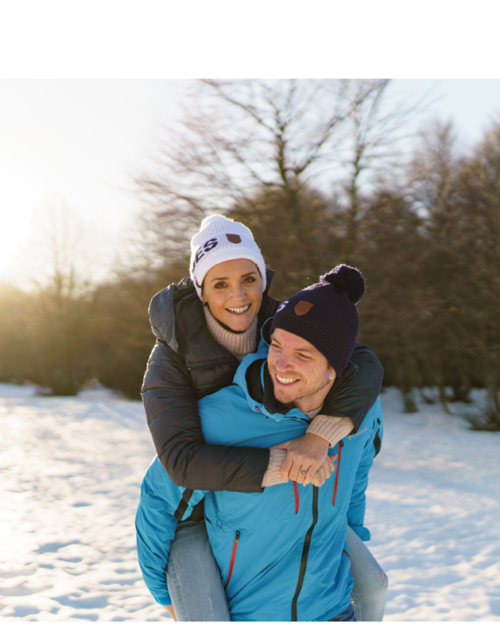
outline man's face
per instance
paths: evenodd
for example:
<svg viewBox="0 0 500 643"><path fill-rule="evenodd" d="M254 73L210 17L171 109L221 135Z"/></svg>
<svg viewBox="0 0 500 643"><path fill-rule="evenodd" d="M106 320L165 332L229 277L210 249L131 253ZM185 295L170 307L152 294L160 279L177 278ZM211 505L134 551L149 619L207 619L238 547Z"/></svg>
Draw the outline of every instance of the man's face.
<svg viewBox="0 0 500 643"><path fill-rule="evenodd" d="M315 409L321 406L335 379L335 372L321 353L309 342L287 331L278 328L272 333L271 343L267 360L274 387L274 393L277 400L290 407L296 407L305 412Z"/></svg>

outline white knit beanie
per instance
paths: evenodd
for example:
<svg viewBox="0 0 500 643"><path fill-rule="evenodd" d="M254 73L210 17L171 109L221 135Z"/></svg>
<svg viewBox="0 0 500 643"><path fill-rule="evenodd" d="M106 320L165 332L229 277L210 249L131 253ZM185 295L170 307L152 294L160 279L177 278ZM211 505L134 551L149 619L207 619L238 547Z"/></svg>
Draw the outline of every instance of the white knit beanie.
<svg viewBox="0 0 500 643"><path fill-rule="evenodd" d="M255 263L261 274L263 281L263 293L266 288L266 272L264 259L250 229L243 224L227 218L219 214L215 214L204 219L201 224L200 230L191 240L191 270L190 274L198 295L201 300L201 289L206 274L213 266L226 261L237 259L247 259Z"/></svg>

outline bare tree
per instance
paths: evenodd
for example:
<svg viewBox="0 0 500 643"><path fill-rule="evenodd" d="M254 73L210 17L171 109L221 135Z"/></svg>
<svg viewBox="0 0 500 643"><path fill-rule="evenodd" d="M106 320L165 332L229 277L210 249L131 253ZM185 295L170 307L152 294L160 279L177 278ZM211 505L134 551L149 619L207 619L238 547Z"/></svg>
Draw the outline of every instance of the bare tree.
<svg viewBox="0 0 500 643"><path fill-rule="evenodd" d="M91 281L84 266L88 265L88 260L83 251L83 226L76 212L65 204L51 206L38 221L38 226L30 245L31 260L33 273L32 283L37 296L31 318L31 336L38 369L38 380L52 389L56 395L75 394L85 378L86 369L85 338L89 296L91 292Z"/></svg>
<svg viewBox="0 0 500 643"><path fill-rule="evenodd" d="M395 162L400 161L403 154L400 143L415 136L410 120L428 107L427 97L414 102L398 101L389 95L390 80L380 80L361 80L350 82L346 91L350 107L344 123L339 152L342 165L347 175L341 182L346 199L344 230L344 240L341 259L347 263L351 263L355 257L363 218L365 214L367 202L363 197L362 188L372 187L380 182L382 177L386 185L398 167Z"/></svg>
<svg viewBox="0 0 500 643"><path fill-rule="evenodd" d="M493 121L475 148L473 153L464 165L459 177L460 197L458 206L460 226L452 243L458 253L461 278L461 289L455 288L456 311L454 315L461 320L462 332L460 337L462 349L473 365L472 375L476 381L482 381L488 393L490 422L499 430L500 426L500 325L497 312L497 304L500 294L500 118Z"/></svg>
<svg viewBox="0 0 500 643"><path fill-rule="evenodd" d="M406 185L405 189L411 210L417 213L426 242L422 246L422 253L415 259L419 266L420 306L423 314L420 353L420 363L427 374L428 381L438 387L440 400L444 408L448 412L446 386L453 382L456 399L466 400L471 387L460 338L463 330L460 318L455 314L462 287L460 269L460 257L456 245L462 224L458 207L460 188L459 176L463 162L456 149L456 133L451 122L431 121L421 129L418 143L406 168Z"/></svg>
<svg viewBox="0 0 500 643"><path fill-rule="evenodd" d="M83 223L77 211L64 202L50 206L39 221L36 235L32 243L37 245L34 255L38 268L33 277L33 282L40 288L48 287L57 298L68 298L87 290L90 286L91 280L89 272L88 257L85 252L85 231Z"/></svg>
<svg viewBox="0 0 500 643"><path fill-rule="evenodd" d="M158 171L153 175L139 177L138 183L150 209L140 222L158 241L156 249L164 257L175 260L185 256L189 238L204 215L215 212L229 213L243 208L247 211L262 201L262 194L281 194L288 211L291 222L300 228L305 216L301 206L300 192L305 189L317 189L326 174L339 165L338 145L344 121L372 92L378 81L330 81L326 80L234 81L195 81L186 103L183 119L176 130L169 131L157 160ZM156 248L149 243L150 252Z"/></svg>
<svg viewBox="0 0 500 643"><path fill-rule="evenodd" d="M27 342L29 320L34 301L33 293L28 293L6 282L0 282L0 382L13 381L19 383L34 378L32 358L32 352L29 340Z"/></svg>
<svg viewBox="0 0 500 643"><path fill-rule="evenodd" d="M419 133L420 138L409 162L407 168L408 185L407 192L411 195L415 207L420 210L423 221L428 229L433 228L437 234L442 236L451 226L450 218L457 202L457 181L460 164L456 148L457 136L452 121L443 122L435 120L423 126Z"/></svg>

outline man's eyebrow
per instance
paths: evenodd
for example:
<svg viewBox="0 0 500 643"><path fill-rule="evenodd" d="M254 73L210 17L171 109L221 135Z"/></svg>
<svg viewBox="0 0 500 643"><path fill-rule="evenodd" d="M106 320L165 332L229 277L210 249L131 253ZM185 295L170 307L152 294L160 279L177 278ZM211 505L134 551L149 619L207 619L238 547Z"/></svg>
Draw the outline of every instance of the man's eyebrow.
<svg viewBox="0 0 500 643"><path fill-rule="evenodd" d="M297 352L305 353L314 354L315 349L314 347L308 348L309 347L305 347L303 348L298 348L294 349L296 353ZM281 346L280 342L276 339L273 337L271 337L271 343L275 343L279 346Z"/></svg>

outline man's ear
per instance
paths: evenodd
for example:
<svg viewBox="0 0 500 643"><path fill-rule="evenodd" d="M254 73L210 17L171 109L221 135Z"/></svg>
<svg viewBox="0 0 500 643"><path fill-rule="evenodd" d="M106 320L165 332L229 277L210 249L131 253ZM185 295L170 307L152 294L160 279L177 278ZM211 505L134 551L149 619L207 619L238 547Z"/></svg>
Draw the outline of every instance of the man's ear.
<svg viewBox="0 0 500 643"><path fill-rule="evenodd" d="M329 366L329 370L327 376L328 381L331 381L335 379L336 377L336 373L333 367Z"/></svg>

